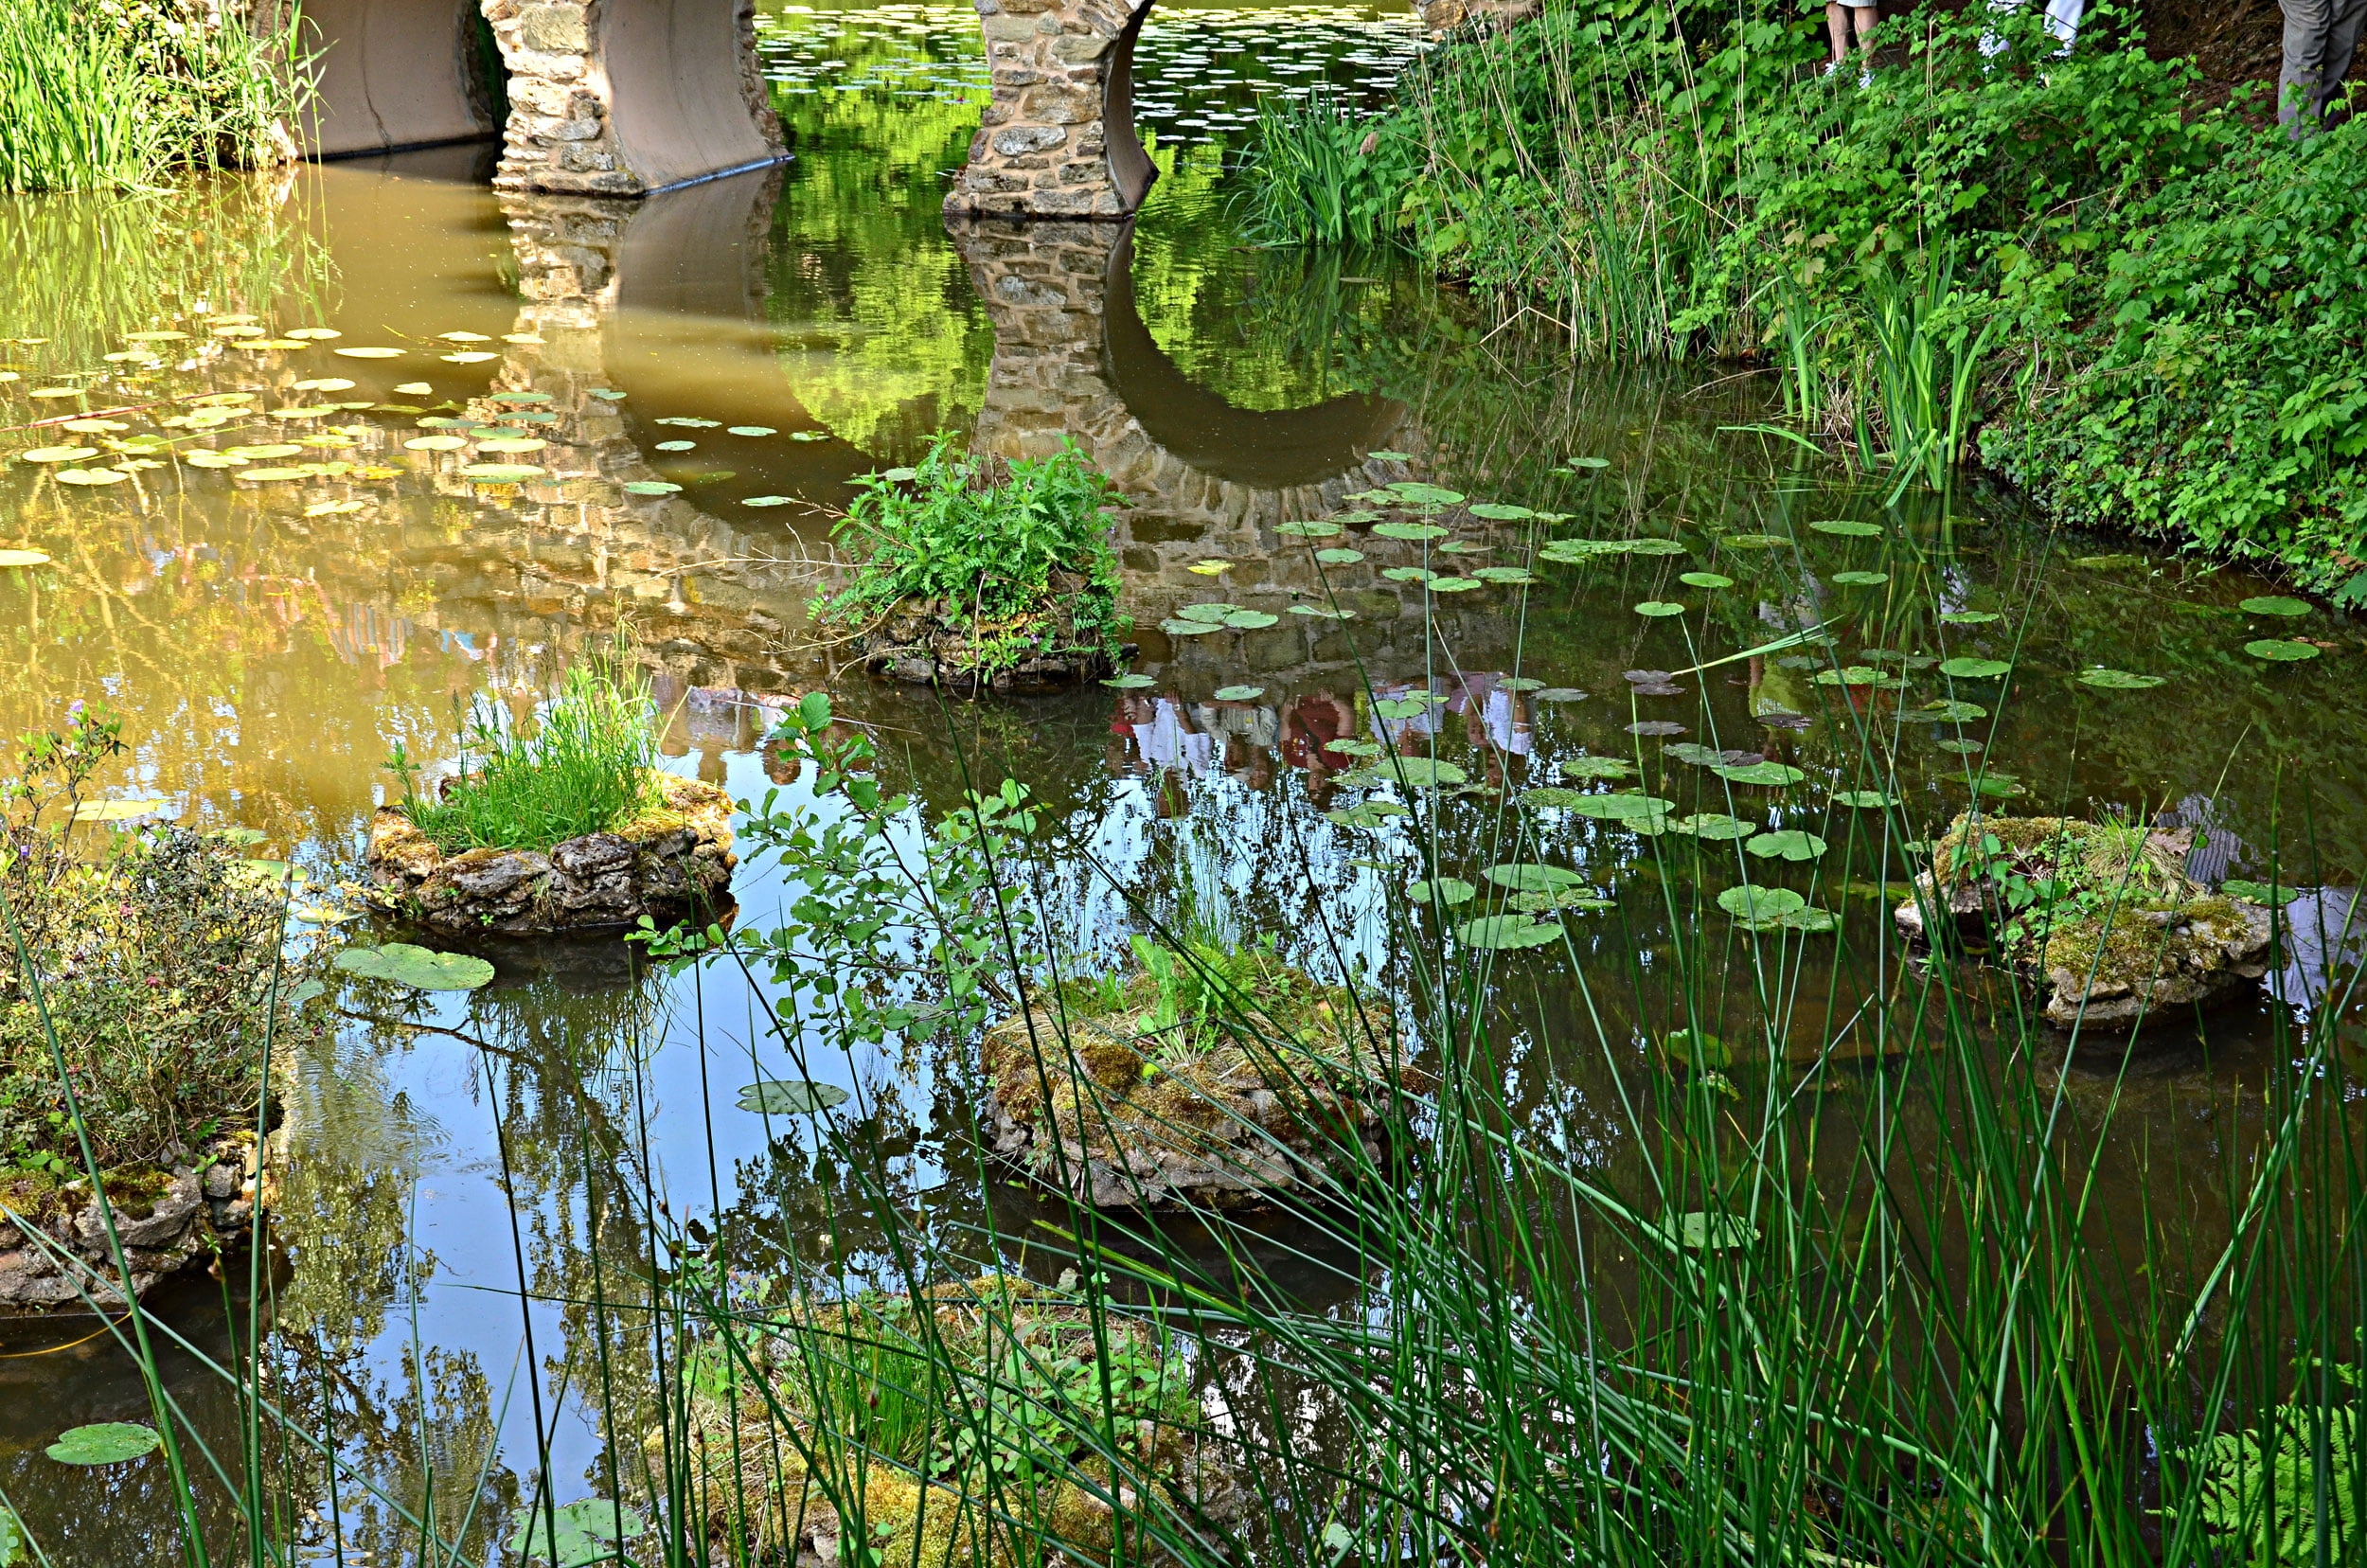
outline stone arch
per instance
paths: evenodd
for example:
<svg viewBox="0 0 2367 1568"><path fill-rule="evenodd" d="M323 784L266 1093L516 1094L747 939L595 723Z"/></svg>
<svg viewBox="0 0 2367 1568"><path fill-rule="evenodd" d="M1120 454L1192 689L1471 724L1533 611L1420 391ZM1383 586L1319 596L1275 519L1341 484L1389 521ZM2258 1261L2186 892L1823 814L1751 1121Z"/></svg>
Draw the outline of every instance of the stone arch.
<svg viewBox="0 0 2367 1568"><path fill-rule="evenodd" d="M1154 0L976 0L991 71L992 94L964 168L944 204L948 216L1124 218L1138 209L1156 173L1133 128L1130 75L1134 46Z"/></svg>
<svg viewBox="0 0 2367 1568"><path fill-rule="evenodd" d="M620 197L641 196L781 161L784 145L755 52L754 0L305 0L301 14L319 85L307 149L315 157L355 155L502 134L499 188ZM479 44L482 24L489 24L507 85L507 120L498 125ZM283 0L257 0L259 15Z"/></svg>

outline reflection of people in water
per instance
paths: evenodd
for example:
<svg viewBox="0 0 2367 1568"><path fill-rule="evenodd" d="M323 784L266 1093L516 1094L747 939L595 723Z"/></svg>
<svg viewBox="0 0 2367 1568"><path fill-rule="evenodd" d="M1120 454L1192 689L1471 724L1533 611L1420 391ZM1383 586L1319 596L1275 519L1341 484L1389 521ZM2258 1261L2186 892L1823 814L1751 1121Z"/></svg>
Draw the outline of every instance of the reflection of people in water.
<svg viewBox="0 0 2367 1568"><path fill-rule="evenodd" d="M1122 771L1137 774L1175 771L1199 775L1214 772L1223 760L1218 739L1198 722L1186 705L1173 698L1126 694L1119 701L1112 722L1112 734L1129 739L1136 760L1130 766L1121 763Z"/></svg>
<svg viewBox="0 0 2367 1568"><path fill-rule="evenodd" d="M1281 711L1281 754L1285 765L1306 772L1308 795L1319 806L1328 797L1333 775L1349 765L1354 759L1329 749L1334 742L1353 736L1355 725L1354 708L1326 689L1297 698Z"/></svg>
<svg viewBox="0 0 2367 1568"><path fill-rule="evenodd" d="M1533 748L1533 731L1527 707L1517 693L1504 689L1500 684L1504 677L1499 671L1465 675L1459 691L1449 702L1448 708L1465 717L1469 743L1508 757L1526 757Z"/></svg>

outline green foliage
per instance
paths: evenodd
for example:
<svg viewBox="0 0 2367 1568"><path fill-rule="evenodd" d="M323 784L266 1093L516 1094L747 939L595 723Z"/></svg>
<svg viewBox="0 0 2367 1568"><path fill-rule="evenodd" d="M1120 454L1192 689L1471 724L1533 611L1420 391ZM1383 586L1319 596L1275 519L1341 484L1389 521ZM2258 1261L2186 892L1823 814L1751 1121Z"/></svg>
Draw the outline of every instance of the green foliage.
<svg viewBox="0 0 2367 1568"><path fill-rule="evenodd" d="M1300 101L1270 100L1257 121L1246 166L1249 171L1243 230L1257 242L1272 244L1372 245L1392 239L1398 228L1400 209L1423 161L1423 146L1411 126L1396 116L1361 116L1331 97L1312 96Z"/></svg>
<svg viewBox="0 0 2367 1568"><path fill-rule="evenodd" d="M614 829L660 804L651 771L656 756L650 683L619 648L569 667L558 697L545 706L530 732L522 733L498 707L482 700L472 709L461 741L462 773L432 795L418 787L418 767L399 740L384 766L404 783L403 811L447 854L478 847L543 849L569 838Z"/></svg>
<svg viewBox="0 0 2367 1568"><path fill-rule="evenodd" d="M262 166L294 155L289 129L304 101L301 63L291 54L291 36L260 36L249 28L242 7L205 6L193 0L137 0L94 8L74 0L11 0L0 17L0 189L19 191L151 187L174 171Z"/></svg>
<svg viewBox="0 0 2367 1568"><path fill-rule="evenodd" d="M134 832L74 828L92 775L122 753L119 722L84 709L62 734L25 736L0 833L0 900L15 934L0 931L0 1168L56 1177L81 1168L73 1113L78 1110L101 1169L187 1159L210 1137L253 1128L266 1043L296 1033L298 1006L318 989L318 955L283 943L283 893L249 867L242 837L163 826ZM50 1057L44 1012L76 1076L71 1111Z"/></svg>
<svg viewBox="0 0 2367 1568"><path fill-rule="evenodd" d="M2325 1391L2347 1393L2347 1402L2301 1397L2272 1409L2273 1422L2267 1436L2253 1429L2214 1435L2205 1453L2206 1480L2198 1501L2200 1517L2233 1545L2244 1566L2356 1561L2367 1548L2367 1458L2360 1447L2358 1367L2337 1363L2321 1363L2329 1377L2320 1381Z"/></svg>
<svg viewBox="0 0 2367 1568"><path fill-rule="evenodd" d="M916 466L859 478L857 498L835 531L865 551L847 588L817 607L823 619L873 621L910 600L932 607L932 613L964 627L979 668L991 671L1058 647L1112 651L1126 623L1114 607L1120 579L1104 510L1123 500L1071 443L1046 458L1010 460L960 453L951 434L939 434Z"/></svg>

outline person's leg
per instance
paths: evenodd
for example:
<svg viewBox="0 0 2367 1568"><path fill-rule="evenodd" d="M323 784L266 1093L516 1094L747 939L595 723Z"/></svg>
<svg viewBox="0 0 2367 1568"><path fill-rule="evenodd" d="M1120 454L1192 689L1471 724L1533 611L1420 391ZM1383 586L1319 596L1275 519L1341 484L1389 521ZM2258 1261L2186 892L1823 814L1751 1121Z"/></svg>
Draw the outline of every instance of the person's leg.
<svg viewBox="0 0 2367 1568"><path fill-rule="evenodd" d="M2367 24L2367 0L2337 0L2337 9L2327 33L2320 80L2312 104L2317 117L2323 118L2327 106L2342 96L2341 88L2361 35L2362 24Z"/></svg>
<svg viewBox="0 0 2367 1568"><path fill-rule="evenodd" d="M1838 66L1846 60L1853 8L1841 0L1827 0L1826 19L1832 63Z"/></svg>
<svg viewBox="0 0 2367 1568"><path fill-rule="evenodd" d="M2277 119L2298 134L2305 122L2314 123L2322 104L2325 64L2337 0L2281 0L2284 13L2283 56L2278 84Z"/></svg>

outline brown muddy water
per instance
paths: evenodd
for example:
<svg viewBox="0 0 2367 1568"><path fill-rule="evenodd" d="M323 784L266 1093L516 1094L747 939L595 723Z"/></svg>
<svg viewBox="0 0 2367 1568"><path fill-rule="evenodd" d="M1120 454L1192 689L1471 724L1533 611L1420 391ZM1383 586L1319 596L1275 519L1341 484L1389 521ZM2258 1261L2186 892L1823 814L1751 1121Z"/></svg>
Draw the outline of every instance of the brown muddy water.
<svg viewBox="0 0 2367 1568"><path fill-rule="evenodd" d="M1318 8L1162 13L1137 67L1165 176L1134 225L946 228L936 204L977 113L976 45L966 9L774 14L766 43L798 161L638 204L493 195L482 149L454 149L140 201L10 203L0 292L9 450L87 443L95 454L0 471L0 545L45 551L50 565L0 573L0 730L14 736L101 697L126 717L134 760L107 789L187 822L257 828L331 903L393 779L387 751L448 762L464 704L483 697L528 718L568 660L622 627L659 685L668 762L752 798L796 777L761 741L779 704L820 688L880 738L888 772L939 804L970 781L1022 778L1049 807L1068 942L1112 962L1139 914L1190 898L1237 931L1342 945L1388 976L1415 849L1398 820L1343 814L1389 794L1331 743L1390 735L1468 779L1439 810L1439 856L1471 877L1511 830L1608 900L1568 916L1579 967L1553 947L1501 955L1494 1020L1528 1131L1616 1181L1638 1158L1618 1085L1683 1013L1671 953L1705 942L1709 1017L1743 1028L1756 1007L1726 918L1671 895L1738 881L1733 842L1678 855L1618 822L1506 805L1580 755L1630 758L1663 795L1827 841L1815 861L1753 869L1840 917L1839 932L1785 938L1785 1038L1829 1061L1815 1115L1850 1127L1852 1077L1885 1058L1874 1006L1907 975L1888 922L1910 865L1894 820L1829 803L1891 758L1912 832L1935 833L1980 791L2018 811L2130 811L2210 827L2215 864L2303 885L2287 963L2257 995L2141 1040L2102 1166L2101 1230L2148 1215L2213 1254L2231 1218L2195 1169L2245 1155L2263 1078L2294 1053L2358 957L2343 934L2366 842L2367 639L2337 616L2247 614L2269 584L2037 526L2002 495L1898 498L1735 428L1769 417L1771 386L1726 371L1571 365L1545 333L1494 324L1401 258L1263 253L1237 241L1221 170L1257 96L1319 79L1382 86L1417 37L1409 17ZM733 1105L739 1085L785 1071L736 981L636 972L614 943L501 951L495 986L428 1008L435 1030L358 1024L302 1063L266 1320L288 1401L394 1495L421 1495L420 1452L438 1456L438 1518L507 1520L533 1464L532 1379L563 1499L585 1489L613 1440L589 1401L584 1301L655 1266L649 1213L660 1200L757 1272L841 1252L864 1268L863 1196L848 1171ZM845 668L805 615L852 477L911 459L940 428L1011 456L1074 438L1129 496L1117 536L1147 686L952 702ZM9 1329L0 1363L0 1482L58 1563L147 1561L172 1528L161 1465L66 1470L41 1452L67 1425L147 1416L135 1373L85 1320ZM1039 1198L977 1172L958 1068L922 1045L867 1060L812 1058L812 1073L862 1091L876 1174L920 1223L1025 1235ZM1371 487L1410 478L1569 522L1454 516L1444 542L1278 534ZM195 1349L226 1359L244 1296L198 1278L160 1299ZM1817 684L1828 662L1798 649L1690 670L1822 621L1844 662L1906 675L1904 693ZM2067 1075L2074 1121L2100 1116L2123 1044L2058 1044L2028 1070ZM234 1454L236 1412L220 1377L177 1352L167 1382L198 1425ZM1809 790L1726 792L1683 748L1750 753L1807 770ZM298 1480L294 1494L391 1551L383 1507ZM1305 1300L1348 1288L1284 1240L1253 1254ZM1532 559L1541 538L1671 541L1572 565ZM1215 599L1272 623L1185 637L1162 623ZM2013 655L2012 684L1938 674L1941 658ZM1150 86L1163 64L1230 79L1205 99ZM740 918L763 924L780 890L748 866ZM2307 662L2264 664L2247 641L2311 638ZM204 394L240 394L218 428L180 425ZM2099 665L2165 680L2128 691L2079 680ZM533 464L524 483L478 482L472 462ZM1936 722L1921 704L1950 700L1984 711ZM1948 1134L1905 1129L1902 1162ZM27 427L80 414L122 428ZM215 468L191 454L273 448ZM105 461L120 482L65 483Z"/></svg>

